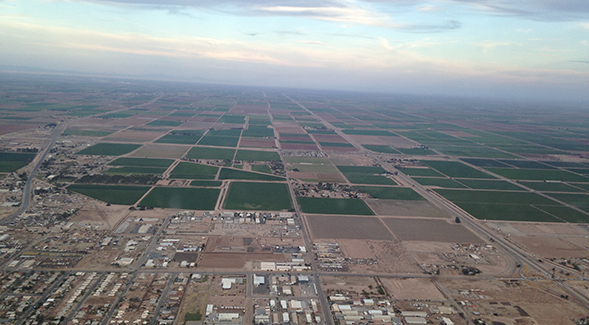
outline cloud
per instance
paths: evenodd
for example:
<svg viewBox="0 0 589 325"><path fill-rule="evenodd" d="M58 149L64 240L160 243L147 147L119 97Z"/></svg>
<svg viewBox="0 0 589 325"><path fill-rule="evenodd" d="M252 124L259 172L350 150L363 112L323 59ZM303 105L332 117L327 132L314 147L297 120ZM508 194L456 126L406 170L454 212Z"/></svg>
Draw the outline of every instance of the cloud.
<svg viewBox="0 0 589 325"><path fill-rule="evenodd" d="M318 41L311 41L301 40L297 42L300 42L298 43L309 44L318 45L322 45L325 43Z"/></svg>
<svg viewBox="0 0 589 325"><path fill-rule="evenodd" d="M486 41L476 44L483 49L485 51L492 49L496 47L509 46L514 45L510 42L497 42L489 41Z"/></svg>
<svg viewBox="0 0 589 325"><path fill-rule="evenodd" d="M568 62L576 63L580 63L589 64L589 60L569 60Z"/></svg>
<svg viewBox="0 0 589 325"><path fill-rule="evenodd" d="M585 0L520 0L516 1L508 0L454 0L455 2L472 6L486 12L499 15L516 16L529 19L543 21L562 21L586 19L589 12L589 1Z"/></svg>
<svg viewBox="0 0 589 325"><path fill-rule="evenodd" d="M444 9L440 6L425 4L427 5L422 5L417 8L418 11L427 12L432 12L441 10Z"/></svg>

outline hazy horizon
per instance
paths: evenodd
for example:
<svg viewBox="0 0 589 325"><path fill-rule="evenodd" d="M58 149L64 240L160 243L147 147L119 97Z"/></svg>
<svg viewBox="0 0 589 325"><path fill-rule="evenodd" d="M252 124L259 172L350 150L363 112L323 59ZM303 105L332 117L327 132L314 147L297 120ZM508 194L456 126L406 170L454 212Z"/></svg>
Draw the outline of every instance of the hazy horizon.
<svg viewBox="0 0 589 325"><path fill-rule="evenodd" d="M589 68L589 3L579 0L563 2L552 0L510 2L501 0L439 1L400 0L394 1L366 1L338 0L309 2L301 0L283 1L250 0L246 1L121 0L109 1L0 1L0 59L3 65L77 74L169 80L222 84L350 91L396 94L431 95L581 103L588 100Z"/></svg>

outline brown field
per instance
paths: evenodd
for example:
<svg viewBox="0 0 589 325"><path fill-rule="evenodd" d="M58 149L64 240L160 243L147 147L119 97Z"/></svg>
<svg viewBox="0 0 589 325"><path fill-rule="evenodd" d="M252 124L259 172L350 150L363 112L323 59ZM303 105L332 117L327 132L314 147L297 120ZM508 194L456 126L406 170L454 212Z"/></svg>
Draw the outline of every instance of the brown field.
<svg viewBox="0 0 589 325"><path fill-rule="evenodd" d="M302 137L286 136L282 136L281 134L280 139L280 140L285 141L314 141L309 137Z"/></svg>
<svg viewBox="0 0 589 325"><path fill-rule="evenodd" d="M440 133L443 133L451 136L460 137L479 137L481 136L471 134L463 131L440 131Z"/></svg>
<svg viewBox="0 0 589 325"><path fill-rule="evenodd" d="M378 218L372 217L354 217L332 216L305 216L311 230L313 238L340 239L363 239L386 240L394 240L393 236L386 228Z"/></svg>
<svg viewBox="0 0 589 325"><path fill-rule="evenodd" d="M150 157L173 158L178 158L182 156L186 152L191 148L188 146L174 145L166 144L145 144L130 156L137 157Z"/></svg>
<svg viewBox="0 0 589 325"><path fill-rule="evenodd" d="M318 173L316 174L319 181L328 182L333 182L344 183L345 181L343 177L340 174L336 173Z"/></svg>
<svg viewBox="0 0 589 325"><path fill-rule="evenodd" d="M194 117L188 122L183 125L188 127L189 123L196 122L201 122L205 124L209 127L211 122L215 122L219 119L216 117L201 117L198 116Z"/></svg>
<svg viewBox="0 0 589 325"><path fill-rule="evenodd" d="M336 154L330 155L330 159L334 165L360 166L372 166L374 163L373 159L368 157L357 155Z"/></svg>
<svg viewBox="0 0 589 325"><path fill-rule="evenodd" d="M366 202L373 210L377 215L388 216L418 217L448 218L447 214L430 203L425 201L414 201L371 199L367 199Z"/></svg>
<svg viewBox="0 0 589 325"><path fill-rule="evenodd" d="M157 138L165 134L167 132L155 132L137 131L133 131L123 130L125 131L118 132L104 138L104 140L108 141L123 142L141 142L152 141Z"/></svg>
<svg viewBox="0 0 589 325"><path fill-rule="evenodd" d="M264 140L252 139L242 138L239 144L240 147L247 147L268 148L272 148L276 145L274 140Z"/></svg>
<svg viewBox="0 0 589 325"><path fill-rule="evenodd" d="M390 141L388 139L392 137L379 136L357 135L349 135L353 140L357 142L362 144L381 145L387 145Z"/></svg>
<svg viewBox="0 0 589 325"><path fill-rule="evenodd" d="M376 273L418 273L422 271L416 261L400 242L389 240L384 241L368 240L361 240L339 239L337 241L345 256L351 258L373 258L378 260L378 264L373 265L349 264L350 271L354 273L365 273L369 272Z"/></svg>
<svg viewBox="0 0 589 325"><path fill-rule="evenodd" d="M29 129L37 128L37 127L41 126L41 124L37 125L33 124L0 124L0 135L2 135L21 131Z"/></svg>
<svg viewBox="0 0 589 325"><path fill-rule="evenodd" d="M192 119L187 122L183 123L182 126L187 128L188 129L207 129L211 124L207 122L203 122L193 119Z"/></svg>
<svg viewBox="0 0 589 325"><path fill-rule="evenodd" d="M578 257L580 258L589 256L587 249L574 245L562 238L550 236L527 236L523 237L512 237L512 240L525 247L529 251L546 258L559 258L563 257L565 258Z"/></svg>
<svg viewBox="0 0 589 325"><path fill-rule="evenodd" d="M81 222L89 224L95 224L102 223L107 229L111 229L128 215L129 213L128 207L117 205L107 206L103 203L92 199L88 199L82 208L80 208L76 214L69 220L73 222Z"/></svg>
<svg viewBox="0 0 589 325"><path fill-rule="evenodd" d="M322 146L323 149L327 151L331 151L339 153L353 152L358 151L358 149L354 147L330 147Z"/></svg>
<svg viewBox="0 0 589 325"><path fill-rule="evenodd" d="M299 179L318 179L316 173L306 172L301 172L287 171L288 178L289 177Z"/></svg>
<svg viewBox="0 0 589 325"><path fill-rule="evenodd" d="M378 284L373 277L332 276L322 276L320 279L322 287L328 294L332 292L336 292L339 290L343 290L347 291L356 295L360 295L364 291L369 292L375 290L369 287L376 288Z"/></svg>
<svg viewBox="0 0 589 325"><path fill-rule="evenodd" d="M586 227L578 225L564 224L542 224L520 223L510 223L510 226L514 228L527 235L541 235L548 234L552 235L556 234L565 235L589 235L589 231Z"/></svg>
<svg viewBox="0 0 589 325"><path fill-rule="evenodd" d="M455 299L460 300L467 299L473 303L465 307L465 313L478 312L482 314L476 317L488 321L496 321L511 325L536 324L547 324L574 325L572 320L587 316L586 311L573 301L561 298L565 293L551 281L537 281L542 287L535 283L526 281L518 281L514 282L504 281L476 280L439 280L439 283L445 287ZM459 293L458 290L470 290L471 288L480 290L469 294L467 298ZM518 305L520 309L513 308ZM497 312L497 316L492 314Z"/></svg>
<svg viewBox="0 0 589 325"><path fill-rule="evenodd" d="M206 252L202 254L202 259L198 266L204 268L227 269L240 269L245 267L246 262L255 261L264 261L283 262L285 259L282 254L262 253L210 253Z"/></svg>
<svg viewBox="0 0 589 325"><path fill-rule="evenodd" d="M296 124L289 124L277 122L275 122L274 126L278 133L306 133L306 131L301 127Z"/></svg>
<svg viewBox="0 0 589 325"><path fill-rule="evenodd" d="M347 143L347 141L342 137L338 135L334 134L314 134L313 136L317 141L322 142L330 142L343 143Z"/></svg>
<svg viewBox="0 0 589 325"><path fill-rule="evenodd" d="M144 118L132 116L132 117L125 118L119 119L112 119L102 120L103 124L112 125L134 126L143 125L153 120L153 117L149 118Z"/></svg>
<svg viewBox="0 0 589 325"><path fill-rule="evenodd" d="M404 279L386 278L380 278L380 280L389 295L391 295L394 299L405 300L447 300L430 279L424 278L408 278Z"/></svg>
<svg viewBox="0 0 589 325"><path fill-rule="evenodd" d="M304 150L319 151L318 147L314 144L305 144L285 143L280 143L280 145L282 149L293 150Z"/></svg>
<svg viewBox="0 0 589 325"><path fill-rule="evenodd" d="M382 218L383 221L400 240L433 241L463 243L482 243L484 241L478 237L464 226L457 224L452 224L444 220L412 218Z"/></svg>
<svg viewBox="0 0 589 325"><path fill-rule="evenodd" d="M158 120L166 121L170 121L185 122L190 119L190 117L182 116L161 116L163 117L159 117Z"/></svg>

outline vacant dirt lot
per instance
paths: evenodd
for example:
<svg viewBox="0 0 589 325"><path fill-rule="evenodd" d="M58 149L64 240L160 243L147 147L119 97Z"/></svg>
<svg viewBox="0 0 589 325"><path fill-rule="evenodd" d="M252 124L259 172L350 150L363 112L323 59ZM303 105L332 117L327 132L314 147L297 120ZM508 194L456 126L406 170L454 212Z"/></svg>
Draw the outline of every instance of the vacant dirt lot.
<svg viewBox="0 0 589 325"><path fill-rule="evenodd" d="M415 260L400 242L396 241L356 240L343 239L337 241L345 256L351 258L372 258L378 260L378 264L371 265L357 264L349 264L350 271L354 273L418 273L422 271Z"/></svg>
<svg viewBox="0 0 589 325"><path fill-rule="evenodd" d="M128 142L142 142L151 141L165 134L165 132L157 132L135 131L128 131L124 130L126 131L117 132L103 139L107 141Z"/></svg>
<svg viewBox="0 0 589 325"><path fill-rule="evenodd" d="M181 156L192 147L186 146L175 145L165 144L145 144L130 156L137 157L145 157L168 158L177 158L181 157Z"/></svg>
<svg viewBox="0 0 589 325"><path fill-rule="evenodd" d="M547 258L558 258L565 257L563 258L580 257L587 257L589 253L586 249L580 247L572 244L562 238L549 236L527 236L525 237L512 237L512 240L522 245L531 252Z"/></svg>
<svg viewBox="0 0 589 325"><path fill-rule="evenodd" d="M220 269L244 269L246 262L257 261L265 261L284 262L284 256L280 254L276 254L268 253L270 254L258 253L202 253L202 259L198 266L203 268Z"/></svg>
<svg viewBox="0 0 589 325"><path fill-rule="evenodd" d="M430 203L423 201L414 201L392 200L367 199L366 202L373 210L378 215L384 216L417 217L448 218L447 214Z"/></svg>
<svg viewBox="0 0 589 325"><path fill-rule="evenodd" d="M399 239L404 240L431 241L465 243L482 243L484 241L478 237L464 226L457 224L452 224L444 220L429 219L409 218L381 218L384 222L393 232Z"/></svg>
<svg viewBox="0 0 589 325"><path fill-rule="evenodd" d="M386 240L390 240L394 239L393 235L389 232L385 226L378 218L372 217L353 217L331 216L306 216L307 221L312 232L313 238L336 239L363 239Z"/></svg>
<svg viewBox="0 0 589 325"><path fill-rule="evenodd" d="M420 278L397 279L393 278L380 278L381 282L389 294L393 296L393 298L401 300L446 300L444 296L432 282L430 279Z"/></svg>

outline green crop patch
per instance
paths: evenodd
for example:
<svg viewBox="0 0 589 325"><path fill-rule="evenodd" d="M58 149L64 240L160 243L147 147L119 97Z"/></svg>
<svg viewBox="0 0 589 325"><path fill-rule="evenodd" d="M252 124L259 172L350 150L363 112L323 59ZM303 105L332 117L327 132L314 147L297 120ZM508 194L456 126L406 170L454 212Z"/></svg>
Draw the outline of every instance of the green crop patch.
<svg viewBox="0 0 589 325"><path fill-rule="evenodd" d="M459 159L463 161L479 167L496 167L509 168L510 166L503 163L499 161L492 159L469 158L461 158Z"/></svg>
<svg viewBox="0 0 589 325"><path fill-rule="evenodd" d="M17 170L29 164L35 157L37 153L20 153L0 152L0 172L12 172Z"/></svg>
<svg viewBox="0 0 589 325"><path fill-rule="evenodd" d="M560 170L549 170L527 169L519 169L511 168L513 169L497 168L485 168L492 172L510 179L519 180L554 180L566 182L589 182L589 178L574 174L566 171Z"/></svg>
<svg viewBox="0 0 589 325"><path fill-rule="evenodd" d="M369 150L376 152L385 153L397 154L400 152L391 147L386 145L372 145L362 144L362 146Z"/></svg>
<svg viewBox="0 0 589 325"><path fill-rule="evenodd" d="M558 200L577 207L584 210L589 212L589 194L578 194L556 193L552 193L548 195Z"/></svg>
<svg viewBox="0 0 589 325"><path fill-rule="evenodd" d="M151 122L146 124L146 125L153 126L169 126L174 127L183 124L183 122L177 121L158 120L156 120Z"/></svg>
<svg viewBox="0 0 589 325"><path fill-rule="evenodd" d="M534 193L528 192L493 191L479 190L461 190L439 189L434 190L447 199L453 202L484 203L504 204L523 205L535 204L542 205L557 205L559 204L547 198Z"/></svg>
<svg viewBox="0 0 589 325"><path fill-rule="evenodd" d="M171 178L190 179L214 179L217 173L219 168L214 166L205 165L186 162L181 162L171 171L170 176Z"/></svg>
<svg viewBox="0 0 589 325"><path fill-rule="evenodd" d="M191 188L182 188L160 187L155 187L139 204L139 206L180 209L201 210L214 210L221 189Z"/></svg>
<svg viewBox="0 0 589 325"><path fill-rule="evenodd" d="M201 138L204 133L204 130L174 130L155 141L157 143L163 143L186 144L196 144L199 139Z"/></svg>
<svg viewBox="0 0 589 325"><path fill-rule="evenodd" d="M239 137L219 136L212 136L207 134L197 143L200 145L218 146L227 147L236 147L239 141Z"/></svg>
<svg viewBox="0 0 589 325"><path fill-rule="evenodd" d="M77 154L86 155L96 155L117 156L129 153L141 147L141 145L134 144L114 143L99 143L95 145L90 147L89 147L77 152Z"/></svg>
<svg viewBox="0 0 589 325"><path fill-rule="evenodd" d="M190 186L205 187L217 187L221 186L223 182L222 181L218 181L200 180L195 180L190 183Z"/></svg>
<svg viewBox="0 0 589 325"><path fill-rule="evenodd" d="M445 188L466 188L466 186L449 178L434 178L418 177L420 178L415 178L413 179L422 185L427 186L435 186Z"/></svg>
<svg viewBox="0 0 589 325"><path fill-rule="evenodd" d="M102 117L107 118L125 118L130 117L137 114L136 112L118 112L114 113L111 113L103 115L102 116Z"/></svg>
<svg viewBox="0 0 589 325"><path fill-rule="evenodd" d="M453 161L420 161L430 167L450 177L472 178L491 179L496 178L483 172L470 167L462 163Z"/></svg>
<svg viewBox="0 0 589 325"><path fill-rule="evenodd" d="M218 148L198 147L194 147L186 154L186 158L193 159L198 159L221 160L233 160L235 153L236 149L222 149Z"/></svg>
<svg viewBox="0 0 589 325"><path fill-rule="evenodd" d="M247 128L249 129L244 130L242 136L245 137L252 137L259 138L270 137L274 137L274 129L263 126L255 126L251 125Z"/></svg>
<svg viewBox="0 0 589 325"><path fill-rule="evenodd" d="M219 175L219 179L224 180L228 179L243 180L253 180L274 181L285 181L285 178L263 174L250 172L234 169L226 168L222 168Z"/></svg>
<svg viewBox="0 0 589 325"><path fill-rule="evenodd" d="M234 137L238 137L241 135L242 129L221 129L219 130L210 130L207 134L207 136L223 136Z"/></svg>
<svg viewBox="0 0 589 325"><path fill-rule="evenodd" d="M280 157L278 153L273 151L263 151L243 150L238 150L234 160L251 161L280 161Z"/></svg>
<svg viewBox="0 0 589 325"><path fill-rule="evenodd" d="M443 177L445 176L435 170L428 168L403 168L399 170L405 174L410 176L431 177Z"/></svg>
<svg viewBox="0 0 589 325"><path fill-rule="evenodd" d="M513 166L518 168L529 169L556 169L552 166L551 166L541 163L535 161L523 160L510 160L500 159L499 161L505 164Z"/></svg>
<svg viewBox="0 0 589 325"><path fill-rule="evenodd" d="M287 184L275 183L238 182L232 182L229 187L228 193L224 205L224 209L255 210L278 211L285 210L290 210L293 208L290 195Z"/></svg>
<svg viewBox="0 0 589 325"><path fill-rule="evenodd" d="M475 217L482 220L485 219L494 220L517 221L540 222L562 222L562 220L556 218L551 215L536 208L530 205L493 204L489 203L472 203L460 202L456 204L464 210Z"/></svg>
<svg viewBox="0 0 589 325"><path fill-rule="evenodd" d="M169 115L169 116L178 117L192 117L197 114L193 111L178 111L180 112L175 112Z"/></svg>
<svg viewBox="0 0 589 325"><path fill-rule="evenodd" d="M116 168L109 168L104 174L113 175L118 174L122 175L135 174L145 174L160 175L165 172L167 168L155 167L143 167L129 166L124 167Z"/></svg>
<svg viewBox="0 0 589 325"><path fill-rule="evenodd" d="M245 121L245 115L234 115L224 114L218 121L218 123L224 123L243 124Z"/></svg>
<svg viewBox="0 0 589 325"><path fill-rule="evenodd" d="M518 183L538 191L545 192L585 192L581 189L565 184L567 183L553 182L546 182L542 181L532 182L522 181L518 181Z"/></svg>
<svg viewBox="0 0 589 325"><path fill-rule="evenodd" d="M481 146L461 146L441 144L429 144L429 146L445 155L461 157L470 157L493 158L514 158L513 154L506 153L492 148Z"/></svg>
<svg viewBox="0 0 589 325"><path fill-rule="evenodd" d="M350 129L346 129L342 131L344 132L343 133L350 135L358 135L379 136L396 136L388 131L380 130L368 130Z"/></svg>
<svg viewBox="0 0 589 325"><path fill-rule="evenodd" d="M589 215L580 212L572 209L566 206L559 205L561 206L537 206L535 207L558 218L565 220L566 222L577 223L589 223Z"/></svg>
<svg viewBox="0 0 589 325"><path fill-rule="evenodd" d="M455 181L459 182L473 189L488 190L486 189L493 190L520 191L526 191L518 186L513 184L506 181L498 180L492 180L470 179L455 179Z"/></svg>
<svg viewBox="0 0 589 325"><path fill-rule="evenodd" d="M264 173L272 174L272 170L269 166L263 165L252 165L251 167L252 171Z"/></svg>
<svg viewBox="0 0 589 325"><path fill-rule="evenodd" d="M382 199L403 200L426 200L411 188L399 187L378 187L358 186L354 187L359 190L368 194L374 198Z"/></svg>
<svg viewBox="0 0 589 325"><path fill-rule="evenodd" d="M175 160L169 159L143 158L134 158L122 157L116 159L108 164L112 166L127 166L150 167L169 167Z"/></svg>
<svg viewBox="0 0 589 325"><path fill-rule="evenodd" d="M105 137L115 132L111 131L91 130L73 129L66 129L66 131L62 134L67 135L85 136L92 137Z"/></svg>
<svg viewBox="0 0 589 325"><path fill-rule="evenodd" d="M374 215L374 213L362 199L350 199L328 198L320 198L300 197L296 199L300 205L303 212L314 214L329 214L352 215Z"/></svg>
<svg viewBox="0 0 589 325"><path fill-rule="evenodd" d="M147 186L130 186L108 185L73 184L67 187L68 190L82 194L111 204L128 205L133 205L151 188Z"/></svg>
<svg viewBox="0 0 589 325"><path fill-rule="evenodd" d="M323 147L355 147L351 144L346 142L345 143L335 142L320 142L320 145Z"/></svg>
<svg viewBox="0 0 589 325"><path fill-rule="evenodd" d="M356 184L386 185L398 185L395 181L383 175L387 174L387 171L381 167L371 166L337 166L337 167L351 183Z"/></svg>

